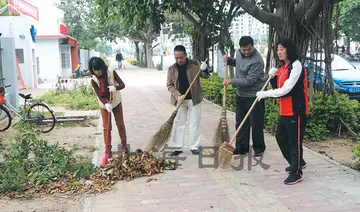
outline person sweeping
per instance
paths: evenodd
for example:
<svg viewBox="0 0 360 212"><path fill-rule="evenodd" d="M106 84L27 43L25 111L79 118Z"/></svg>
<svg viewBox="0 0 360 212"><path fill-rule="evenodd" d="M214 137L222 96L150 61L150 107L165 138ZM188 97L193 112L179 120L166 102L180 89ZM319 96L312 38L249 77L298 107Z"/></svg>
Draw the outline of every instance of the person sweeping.
<svg viewBox="0 0 360 212"><path fill-rule="evenodd" d="M183 102L178 111L174 120L172 141L169 146L175 149L171 154L171 156L176 156L183 152L182 150L185 139L185 133L187 121L189 117L189 143L192 154L196 155L200 154L198 148L200 145L200 135L201 103L203 99L202 95L202 91L199 78L195 78L198 74L200 68L200 78L208 79L210 75L206 62L201 63L195 60L188 59L185 47L181 45L177 45L174 49L174 54L176 63L169 67L167 75L167 88L171 95L171 102L175 107L179 102ZM193 79L195 82L191 88L190 86ZM185 96L186 92L189 88L190 87L190 92Z"/></svg>
<svg viewBox="0 0 360 212"><path fill-rule="evenodd" d="M127 139L126 130L124 122L123 112L122 101L120 90L124 89L125 85L124 83L115 71L110 71L103 60L100 58L96 57L91 59L91 64L89 64L89 69L92 75L91 84L94 90L97 95L101 113L103 125L104 138L105 144L105 155L100 165L104 167L112 156L111 148L112 150L111 139L111 132L112 128L111 124L111 120L108 120L109 116L108 112L109 113L113 112L118 130L121 139L122 153L128 153L127 144ZM112 95L109 95L111 91ZM112 96L112 99L109 97Z"/></svg>
<svg viewBox="0 0 360 212"><path fill-rule="evenodd" d="M284 183L290 185L298 183L303 180L303 170L307 165L303 158L303 139L306 123L306 117L309 113L308 98L308 90L307 73L300 62L296 47L292 40L288 39L282 39L278 41L277 48L277 54L279 59L282 64L279 69L273 68L269 71L269 74L272 78L271 83L274 90L261 91L256 94L259 100L268 97L278 98L280 113L276 135L276 139L283 156L290 165L284 170L289 171L289 175L284 181Z"/></svg>

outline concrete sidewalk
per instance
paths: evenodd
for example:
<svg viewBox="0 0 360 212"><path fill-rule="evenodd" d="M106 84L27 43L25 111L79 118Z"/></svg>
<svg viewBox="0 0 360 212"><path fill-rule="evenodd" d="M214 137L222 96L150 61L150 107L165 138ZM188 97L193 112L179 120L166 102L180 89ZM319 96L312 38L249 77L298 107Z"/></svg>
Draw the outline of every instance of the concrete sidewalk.
<svg viewBox="0 0 360 212"><path fill-rule="evenodd" d="M266 133L265 136L267 149L262 160L263 164L270 165L267 169L261 167L254 158L244 158L242 170L227 169L203 168L199 167L200 158L191 154L186 143L185 152L178 157L186 157L185 161L179 161L181 167L174 171L167 171L163 174L153 176L156 180L146 183L146 178L139 178L129 182L117 182L112 191L99 195L88 197L85 202L83 211L160 211L293 211L360 211L360 173L343 166L304 147L304 157L308 164L308 168L304 170L304 181L298 184L290 186L283 183L288 174L284 170L287 165L277 145L274 137ZM127 69L119 73L126 85L122 93L128 142L131 146L131 151L145 147L153 135L170 116L173 109L170 103L170 95L166 88L166 73L161 71L138 69L127 65ZM205 100L202 104L201 135L201 145L210 146L221 112L219 107ZM93 162L99 164L103 154L104 146L102 136L97 139L97 144L100 151L94 153ZM234 114L229 112L228 119L231 136L235 131ZM112 132L114 151L120 140L115 127ZM209 164L214 160L210 158L205 158L203 162ZM235 160L233 164L238 167L242 160ZM101 123L99 123L99 132L101 132Z"/></svg>

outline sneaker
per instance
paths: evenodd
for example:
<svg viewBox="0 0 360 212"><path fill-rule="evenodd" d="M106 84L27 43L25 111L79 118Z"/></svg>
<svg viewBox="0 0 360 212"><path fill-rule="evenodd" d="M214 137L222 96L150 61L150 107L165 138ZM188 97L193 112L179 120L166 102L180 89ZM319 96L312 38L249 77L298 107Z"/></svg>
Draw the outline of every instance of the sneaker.
<svg viewBox="0 0 360 212"><path fill-rule="evenodd" d="M285 169L286 172L290 172L290 166ZM306 169L307 168L307 164L306 164L302 166L302 169Z"/></svg>
<svg viewBox="0 0 360 212"><path fill-rule="evenodd" d="M289 175L288 178L287 177L284 181L284 184L289 185L293 185L302 181L303 179L302 175Z"/></svg>

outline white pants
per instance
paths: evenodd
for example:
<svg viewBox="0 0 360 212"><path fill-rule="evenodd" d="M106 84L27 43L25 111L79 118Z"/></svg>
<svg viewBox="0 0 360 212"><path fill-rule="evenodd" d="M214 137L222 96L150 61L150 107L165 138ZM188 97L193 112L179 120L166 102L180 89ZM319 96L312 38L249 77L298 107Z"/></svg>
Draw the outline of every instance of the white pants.
<svg viewBox="0 0 360 212"><path fill-rule="evenodd" d="M170 145L171 148L174 148L174 150L182 151L183 146L185 138L185 134L187 121L187 117L189 116L189 141L188 141L191 150L198 150L200 143L200 127L201 107L200 103L194 106L192 100L185 100L182 105L181 105L175 118L172 131L173 131L172 139L172 143Z"/></svg>

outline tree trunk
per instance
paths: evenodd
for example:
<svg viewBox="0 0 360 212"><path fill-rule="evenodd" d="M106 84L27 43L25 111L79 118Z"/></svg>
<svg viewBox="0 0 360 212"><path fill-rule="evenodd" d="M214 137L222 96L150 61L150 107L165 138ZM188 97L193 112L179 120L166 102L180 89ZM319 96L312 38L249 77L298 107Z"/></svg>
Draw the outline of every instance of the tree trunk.
<svg viewBox="0 0 360 212"><path fill-rule="evenodd" d="M139 42L138 41L134 41L135 46L136 50L136 60L139 61L140 61L140 53Z"/></svg>
<svg viewBox="0 0 360 212"><path fill-rule="evenodd" d="M193 39L192 47L193 51L193 58L194 60L203 61L207 58L209 58L209 48L208 43L207 34L204 33L204 30L198 30L195 36L195 39Z"/></svg>
<svg viewBox="0 0 360 212"><path fill-rule="evenodd" d="M152 45L151 47L152 43L148 41L145 44L145 50L146 54L145 52L146 58L146 67L149 68L153 68L152 55Z"/></svg>

